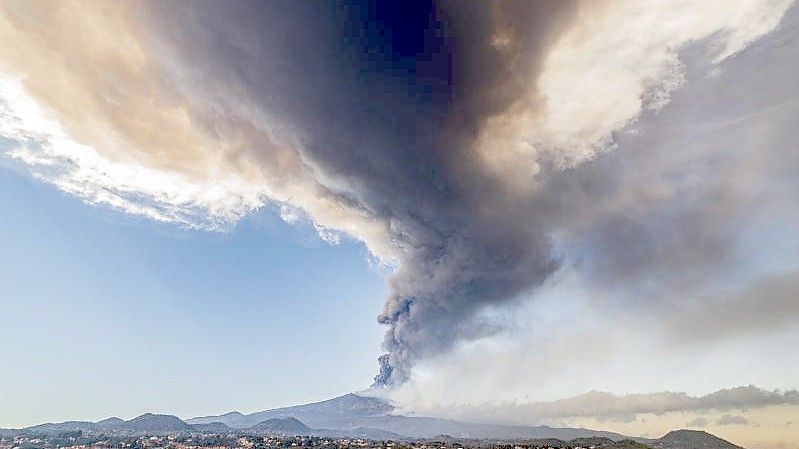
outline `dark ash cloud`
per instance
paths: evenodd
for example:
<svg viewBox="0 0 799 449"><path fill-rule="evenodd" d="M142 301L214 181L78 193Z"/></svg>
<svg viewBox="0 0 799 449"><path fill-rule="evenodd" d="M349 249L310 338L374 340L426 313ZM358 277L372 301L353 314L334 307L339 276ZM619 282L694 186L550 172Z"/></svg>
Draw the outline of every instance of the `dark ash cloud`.
<svg viewBox="0 0 799 449"><path fill-rule="evenodd" d="M775 27L784 10L776 7L759 16L763 4L753 0L705 17L654 37L637 35L625 40L627 61L602 68L600 77L583 68L584 61L614 61L619 20L663 20L651 8L590 2L505 0L485 2L329 2L249 1L143 2L123 11L94 8L89 35L103 37L114 27L126 52L110 50L103 40L82 39L73 27L84 14L69 5L50 10L32 2L1 11L16 40L14 62L39 100L61 107L61 121L110 161L131 158L134 178L146 167L154 172L135 183L116 184L95 165L98 179L71 179L71 192L89 197L114 191L112 200L136 212L143 196L173 204L156 218L179 222L181 208L197 207L235 218L270 202L303 212L324 233L340 232L365 242L374 255L395 268L379 322L388 326L377 384L406 381L416 361L444 354L461 342L498 333L503 325L480 315L532 292L565 264L578 267L587 287L615 292L619 304L661 304L679 297L704 297L700 287L730 275L741 254L734 245L743 230L763 216L777 215L786 223L798 215L794 193L799 163L791 135L797 104L786 102L776 121L751 121L744 137L728 123L709 123L706 117L733 122L769 111L750 101L731 102L725 91L712 92L715 85L735 85L740 99L759 97L769 105L797 93L787 80L799 73L796 26L780 35L787 45L752 50L756 64L737 66L734 57L716 81L689 71L695 102L641 123L637 137L621 133L675 92L682 56L688 67L708 69L721 47L727 58ZM765 288L764 317L788 316L795 311L783 288ZM61 79L41 75L42 55L61 54L66 37L76 62L58 65L60 58L47 58ZM176 176L185 181L176 192L149 189ZM686 131L686 116L704 132ZM39 155L17 154L35 164ZM50 83L64 78L71 89ZM750 313L755 309L743 305L736 313Z"/></svg>
<svg viewBox="0 0 799 449"><path fill-rule="evenodd" d="M156 5L158 29L180 52L185 65L211 65L191 82L201 85L237 86L219 97L240 100L258 113L286 124L300 145L303 160L315 170L335 201L361 211L390 229L397 269L388 281L392 291L378 320L389 327L384 344L393 379L404 380L414 360L445 351L458 341L493 333L495 327L472 320L479 309L506 301L540 283L560 265L527 197L506 190L500 175L484 170L475 146L486 121L524 102L527 109L535 108L534 80L546 50L573 14L574 2L504 1L465 5L457 2L417 3L400 6L382 2L332 6L304 5L298 8L243 2L231 7L211 2L194 8L188 21L181 4ZM495 42L501 33L502 46Z"/></svg>
<svg viewBox="0 0 799 449"><path fill-rule="evenodd" d="M238 112L258 126L278 128L295 142L303 162L314 172L328 201L354 211L386 229L396 269L389 279L390 292L378 321L388 326L377 383L406 380L415 361L446 352L459 342L498 333L500 325L477 318L482 310L507 302L535 288L566 262L583 264L585 277L603 288L619 288L621 301L643 295L653 301L689 291L735 261L734 245L748 206L762 199L740 190L741 166L751 167L755 182L778 169L744 151L727 151L723 140L700 149L665 150L664 128L644 124L640 140L619 138L619 149L565 171L543 157L517 160L511 142L523 137L495 123L524 117L526 127L535 127L536 114L546 114L546 106L535 82L553 45L577 23L578 7L574 2L500 1L466 5L456 2L417 3L400 6L378 2L351 4L304 4L241 2L232 7L212 2L194 4L187 19L185 5L178 3L152 5L160 47L177 61L180 76L204 92L214 85L213 108ZM787 147L778 142L768 150L782 159L781 170L797 161L784 157ZM577 246L577 256L552 245L553 236ZM684 112L663 112L658 126L681 120ZM708 54L685 54L694 67L709 59ZM781 76L797 68L792 65L761 75L763 84L771 73ZM513 170L520 169L537 175L533 182ZM754 70L751 66L729 68L735 74ZM503 165L503 154L513 154L512 165ZM790 52L798 46L786 46L774 51ZM761 83L751 83L741 88L758 89ZM703 81L701 88L712 88L713 81ZM695 176L683 176L689 164Z"/></svg>

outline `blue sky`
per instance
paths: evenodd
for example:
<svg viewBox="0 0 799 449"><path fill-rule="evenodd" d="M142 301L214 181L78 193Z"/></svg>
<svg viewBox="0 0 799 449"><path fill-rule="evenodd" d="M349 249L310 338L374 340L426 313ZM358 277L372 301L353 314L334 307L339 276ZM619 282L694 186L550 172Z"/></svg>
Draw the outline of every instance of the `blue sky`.
<svg viewBox="0 0 799 449"><path fill-rule="evenodd" d="M228 232L191 231L138 219L103 208L88 207L78 200L6 167L0 173L0 303L4 319L0 331L1 397L15 405L0 408L2 426L20 426L51 420L98 418L113 415L128 417L151 410L184 415L240 409L244 411L329 397L369 386L382 333L375 319L386 291L378 268L369 263L362 245L348 241L334 246L320 241L312 229L288 225L268 210L249 217Z"/></svg>

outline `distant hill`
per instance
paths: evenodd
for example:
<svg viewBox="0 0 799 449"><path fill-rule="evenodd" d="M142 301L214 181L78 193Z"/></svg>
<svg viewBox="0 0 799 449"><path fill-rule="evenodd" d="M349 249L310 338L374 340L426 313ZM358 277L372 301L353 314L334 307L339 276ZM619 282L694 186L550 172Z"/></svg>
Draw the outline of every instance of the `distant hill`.
<svg viewBox="0 0 799 449"><path fill-rule="evenodd" d="M84 421L66 421L68 422L56 423L47 423L33 426L23 429L25 433L32 434L55 434L78 431L85 432L90 431L93 427L95 423Z"/></svg>
<svg viewBox="0 0 799 449"><path fill-rule="evenodd" d="M279 435L287 436L310 435L313 430L300 421L292 417L287 418L271 418L263 421L247 429L247 431L258 434Z"/></svg>
<svg viewBox="0 0 799 449"><path fill-rule="evenodd" d="M95 423L84 421L70 421L59 423L47 423L28 427L15 432L31 435L39 434L52 435L78 431L87 434L98 434L103 433L126 434L132 435L143 434L189 433L195 429L175 416L148 413L127 421L114 417L99 421Z"/></svg>
<svg viewBox="0 0 799 449"><path fill-rule="evenodd" d="M703 431L691 430L683 430L672 431L657 440L651 440L647 442L651 447L657 449L742 449L741 447Z"/></svg>
<svg viewBox="0 0 799 449"><path fill-rule="evenodd" d="M225 434L235 430L221 422L213 422L205 424L196 424L191 426L193 430L200 433L209 434Z"/></svg>
<svg viewBox="0 0 799 449"><path fill-rule="evenodd" d="M13 437L21 433L21 431L17 429L0 429L0 437L4 437L8 438Z"/></svg>
<svg viewBox="0 0 799 449"><path fill-rule="evenodd" d="M107 430L113 430L119 428L124 425L125 421L119 418L115 417L111 417L97 422L93 425L96 429Z"/></svg>
<svg viewBox="0 0 799 449"><path fill-rule="evenodd" d="M400 440L404 437L396 433L380 429L368 428L364 427L360 427L355 429L346 431L342 436L353 438L361 438L377 440L393 440L395 441Z"/></svg>
<svg viewBox="0 0 799 449"><path fill-rule="evenodd" d="M120 426L124 430L135 432L166 433L179 432L189 432L194 429L176 416L147 413L125 422Z"/></svg>
<svg viewBox="0 0 799 449"><path fill-rule="evenodd" d="M610 445L615 443L613 440L605 437L580 437L582 438L577 438L570 441L573 446L587 447L594 446L605 446Z"/></svg>

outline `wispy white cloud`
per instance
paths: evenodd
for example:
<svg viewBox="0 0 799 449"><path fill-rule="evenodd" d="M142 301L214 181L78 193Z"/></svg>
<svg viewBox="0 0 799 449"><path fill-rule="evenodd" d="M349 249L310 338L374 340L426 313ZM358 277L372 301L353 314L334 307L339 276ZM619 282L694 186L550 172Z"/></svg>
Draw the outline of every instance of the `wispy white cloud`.
<svg viewBox="0 0 799 449"><path fill-rule="evenodd" d="M212 230L224 229L249 212L263 206L267 200L264 190L256 184L249 183L232 173L226 178L211 180L192 179L179 172L161 170L132 161L119 161L108 158L89 145L79 143L70 137L56 120L49 118L30 96L26 94L21 82L9 79L0 79L0 134L12 142L6 155L28 166L35 176L89 203L107 205L126 213L143 216L158 221Z"/></svg>
<svg viewBox="0 0 799 449"><path fill-rule="evenodd" d="M33 175L92 204L108 206L120 211L187 227L214 230L228 229L245 215L270 203L293 213L281 216L311 222L323 239L335 243L343 233L363 239L375 255L387 262L392 260L390 240L385 237L387 226L335 195L318 180L313 168L305 163L290 135L276 135L271 123L245 115L248 104L235 111L210 101L213 90L204 85L202 92L185 92L174 63L150 47L145 3L108 9L101 2L79 5L70 1L54 5L35 2L3 5L0 9L0 38L8 50L0 60L0 135L12 143L6 155L28 167ZM113 45L109 45L109 35L114 34Z"/></svg>
<svg viewBox="0 0 799 449"><path fill-rule="evenodd" d="M756 0L731 3L710 1L698 3L680 0L660 3L656 6L636 1L603 2L583 1L579 3L575 26L566 30L553 45L537 82L545 107L535 126L520 124L519 133L532 144L526 148L539 152L561 164L572 166L591 159L601 152L613 147L615 133L635 122L646 111L656 111L668 103L672 92L685 82L685 67L679 55L687 46L702 42L713 64L718 64L742 51L755 40L775 29L793 0L768 1Z"/></svg>

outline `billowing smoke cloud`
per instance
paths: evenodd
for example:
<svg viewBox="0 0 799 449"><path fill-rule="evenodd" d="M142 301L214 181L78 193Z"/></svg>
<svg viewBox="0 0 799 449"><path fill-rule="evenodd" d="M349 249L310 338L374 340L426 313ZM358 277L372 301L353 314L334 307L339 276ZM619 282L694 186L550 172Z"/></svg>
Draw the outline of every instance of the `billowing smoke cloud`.
<svg viewBox="0 0 799 449"><path fill-rule="evenodd" d="M254 209L275 203L287 220L308 219L328 241L346 235L363 241L376 257L395 268L380 322L388 326L377 384L406 381L416 361L445 353L460 342L493 334L501 327L481 314L530 291L550 277L571 255L554 243L566 240L581 248L595 282L616 285L647 280L652 260L679 267L711 267L715 259L703 257L724 247L722 227L736 201L713 203L719 214L698 214L699 208L673 209L675 195L695 187L683 178L645 185L624 172L625 163L638 168L643 157L653 157L653 167L681 167L678 154L613 156L619 132L666 104L686 77L681 52L700 41L710 48L699 59L710 65L724 62L776 27L791 2L750 0L739 2L673 2L656 8L638 1L531 1L335 4L283 2L183 2L58 4L6 3L0 10L0 45L10 50L0 60L3 74L0 133L12 143L11 156L31 166L38 176L85 199L163 221L220 229ZM705 205L710 197L740 199L732 184L700 184L691 199ZM696 228L694 252L662 258L671 243L689 234Z"/></svg>

